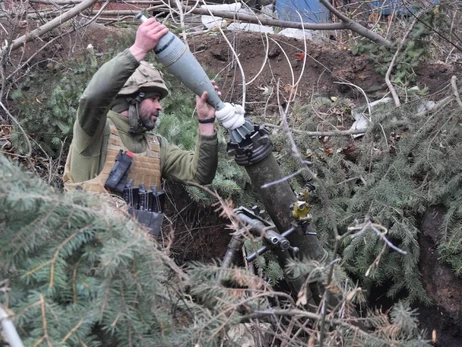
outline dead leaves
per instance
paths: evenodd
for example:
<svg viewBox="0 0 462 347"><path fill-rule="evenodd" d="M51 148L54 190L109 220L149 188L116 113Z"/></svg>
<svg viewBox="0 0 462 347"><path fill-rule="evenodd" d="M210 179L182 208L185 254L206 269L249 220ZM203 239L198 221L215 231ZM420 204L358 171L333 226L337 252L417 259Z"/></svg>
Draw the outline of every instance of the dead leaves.
<svg viewBox="0 0 462 347"><path fill-rule="evenodd" d="M13 126L9 125L0 125L0 146L2 153L9 152L13 149L12 146L10 139L11 138L11 134L13 131Z"/></svg>
<svg viewBox="0 0 462 347"><path fill-rule="evenodd" d="M305 58L305 53L303 52L297 52L295 56L296 56L295 59L295 60L300 61L304 60Z"/></svg>

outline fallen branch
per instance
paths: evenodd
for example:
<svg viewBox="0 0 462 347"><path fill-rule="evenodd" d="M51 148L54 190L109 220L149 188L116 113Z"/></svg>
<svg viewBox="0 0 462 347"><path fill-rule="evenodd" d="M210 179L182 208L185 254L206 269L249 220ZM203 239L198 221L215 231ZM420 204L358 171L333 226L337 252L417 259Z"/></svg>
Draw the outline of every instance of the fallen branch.
<svg viewBox="0 0 462 347"><path fill-rule="evenodd" d="M238 20L248 23L287 28L291 28L309 30L350 30L377 43L387 46L391 46L391 42L354 21L349 18L342 13L325 0L320 0L325 7L342 21L341 23L309 23L284 21L229 11L223 11L213 10L209 8L196 8L193 6L184 6L184 11L195 14L208 15ZM72 11L78 7L82 10L102 0L83 0L80 2L77 0L54 1L42 0L32 0L32 2L46 3L61 5L79 3ZM135 14L140 11L150 11L149 7L137 10L127 10L111 11L111 14L125 16ZM159 1L149 2L156 7L157 11L169 10L173 7L177 7L176 3L167 4L163 7ZM126 3L143 4L146 2L138 1L128 2ZM55 19L62 18L62 16Z"/></svg>
<svg viewBox="0 0 462 347"><path fill-rule="evenodd" d="M296 129L290 128L290 131L304 134L308 136L318 137L321 136L345 136L357 134L365 134L363 133L367 131L367 129L357 129L341 131L324 131L326 132L318 131L307 131ZM267 123L262 124L266 127L276 128L280 129L285 127Z"/></svg>
<svg viewBox="0 0 462 347"><path fill-rule="evenodd" d="M348 29L343 23L324 23L320 24L310 23L304 23L285 21L269 18L262 18L255 15L245 14L232 11L215 10L208 8L194 8L190 6L184 6L184 11L191 13L225 18L243 21L243 22L271 26L289 28L316 30L335 30ZM137 10L112 10L111 15L134 15L139 12L148 10L150 9L141 9ZM167 11L171 9L166 4L164 7L160 6L156 9L159 11L163 10ZM173 3L169 6L176 7Z"/></svg>
<svg viewBox="0 0 462 347"><path fill-rule="evenodd" d="M454 96L455 96L457 102L462 109L462 101L461 101L457 87L456 80L457 82L457 78L454 74L451 79L451 84Z"/></svg>
<svg viewBox="0 0 462 347"><path fill-rule="evenodd" d="M288 28L292 28L310 30L340 30L345 29L353 31L377 43L387 46L392 46L391 42L354 21L344 15L334 7L327 0L320 0L321 3L332 13L341 19L342 23L310 23L296 22L282 21L269 18L262 18L255 16L244 14L227 11L214 11L209 9L197 8L191 11L191 13L208 15L210 13L216 16L244 21L249 23Z"/></svg>
<svg viewBox="0 0 462 347"><path fill-rule="evenodd" d="M393 44L381 36L363 26L346 16L336 8L327 0L319 0L330 12L336 16L341 20L343 25L343 29L348 29L359 34L360 35L369 39L377 43L387 46L391 46Z"/></svg>
<svg viewBox="0 0 462 347"><path fill-rule="evenodd" d="M277 20L269 18L263 18L246 14L227 11L216 11L208 9L196 8L191 13L208 15L209 12L215 16L243 21L249 23L288 28L292 28L310 30L341 30L346 29L351 30L373 41L390 47L392 43L382 37L348 18L342 15L342 23L312 23L294 22ZM328 9L332 12L331 8L336 11L336 15L341 13L333 7L329 5ZM319 1L323 2L326 0L321 0Z"/></svg>
<svg viewBox="0 0 462 347"><path fill-rule="evenodd" d="M248 23L287 28L291 28L309 30L350 30L373 41L387 46L391 46L391 42L390 42L379 35L371 31L350 19L344 16L345 20L340 23L309 23L297 22L283 21L275 19L259 17L255 15L246 14L229 11L213 10L209 8L194 8L190 6L185 6L184 10L194 14L209 15L242 21ZM111 11L111 14L124 15L134 15L140 11L134 10L120 10L118 11ZM169 10L169 6L165 6L165 10ZM156 10L162 10L161 5ZM175 4L172 4L175 8Z"/></svg>

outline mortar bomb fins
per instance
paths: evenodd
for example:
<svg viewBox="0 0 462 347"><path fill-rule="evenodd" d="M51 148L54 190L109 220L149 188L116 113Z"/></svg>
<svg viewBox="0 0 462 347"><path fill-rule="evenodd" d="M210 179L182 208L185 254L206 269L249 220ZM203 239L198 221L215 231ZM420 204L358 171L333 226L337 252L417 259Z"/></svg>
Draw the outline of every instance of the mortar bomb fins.
<svg viewBox="0 0 462 347"><path fill-rule="evenodd" d="M239 143L246 138L246 136L251 134L254 130L254 126L249 120L245 120L245 123L241 126L237 128L230 131L230 138L231 142L237 144Z"/></svg>

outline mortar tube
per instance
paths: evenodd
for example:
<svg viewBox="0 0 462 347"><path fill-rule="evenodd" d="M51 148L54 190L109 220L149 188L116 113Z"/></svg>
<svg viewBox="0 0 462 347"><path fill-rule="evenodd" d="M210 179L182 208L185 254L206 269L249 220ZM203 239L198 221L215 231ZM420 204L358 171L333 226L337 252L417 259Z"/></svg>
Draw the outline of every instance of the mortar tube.
<svg viewBox="0 0 462 347"><path fill-rule="evenodd" d="M258 162L245 167L253 186L264 205L266 211L279 231L281 233L291 228L293 220L291 213L290 205L297 201L296 197L287 180L280 180L284 177L272 153L270 154ZM299 233L295 232L290 234L287 238L292 246L300 249L301 258L319 261L323 260L326 254L316 235L302 235ZM279 183L271 185L270 187L262 188L264 184L270 183L276 181L280 181Z"/></svg>
<svg viewBox="0 0 462 347"><path fill-rule="evenodd" d="M269 153L266 157L251 165L244 166L251 180L253 186L264 205L266 211L278 230L281 234L292 227L293 220L291 213L290 205L296 201L296 197L287 180L281 180L283 177L281 170L272 153ZM292 247L299 247L299 252L297 258L304 260L310 259L322 262L326 257L326 252L323 248L316 235L304 235L297 232L293 232L286 237ZM293 259L291 255L276 248L272 250L276 256L285 278L295 298L303 288L308 274L304 273L296 274L292 274L285 270L289 261ZM319 303L322 293L318 286L307 286L306 291L309 306L314 302ZM263 189L263 185L275 181L280 182Z"/></svg>

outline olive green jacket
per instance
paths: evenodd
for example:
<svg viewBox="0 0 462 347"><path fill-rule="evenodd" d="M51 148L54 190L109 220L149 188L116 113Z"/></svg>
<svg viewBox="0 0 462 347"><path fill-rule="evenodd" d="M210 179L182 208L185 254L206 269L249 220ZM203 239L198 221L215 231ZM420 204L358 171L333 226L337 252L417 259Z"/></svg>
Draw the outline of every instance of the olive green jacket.
<svg viewBox="0 0 462 347"><path fill-rule="evenodd" d="M108 114L118 131L125 147L135 153L141 153L146 150L147 142L144 134L130 135L128 118L109 110L111 103L126 81L140 64L127 49L102 66L92 78L80 99L70 151L70 176L74 183L86 181L95 177L102 171L105 160L108 141L110 133L108 123ZM164 138L160 137L160 144L161 176L165 179L182 183L190 181L200 184L207 184L211 183L215 175L218 159L218 145L216 133L211 136L198 135L195 152L182 150L178 146L171 144Z"/></svg>

